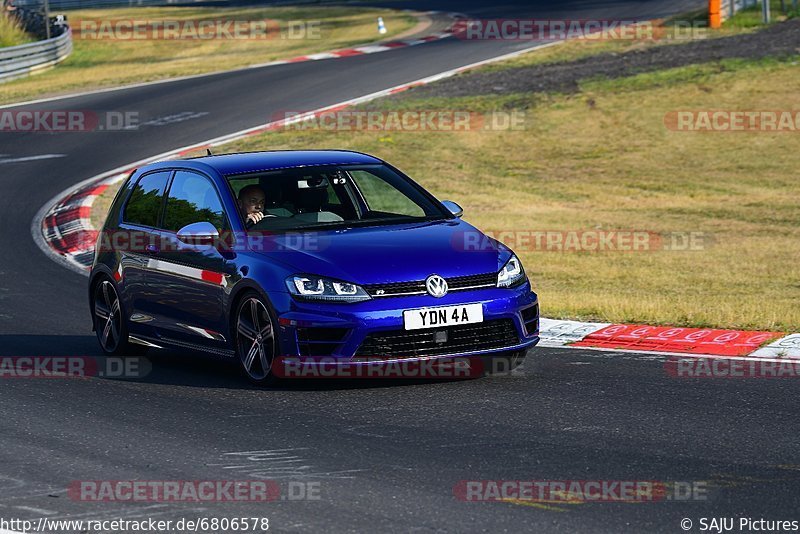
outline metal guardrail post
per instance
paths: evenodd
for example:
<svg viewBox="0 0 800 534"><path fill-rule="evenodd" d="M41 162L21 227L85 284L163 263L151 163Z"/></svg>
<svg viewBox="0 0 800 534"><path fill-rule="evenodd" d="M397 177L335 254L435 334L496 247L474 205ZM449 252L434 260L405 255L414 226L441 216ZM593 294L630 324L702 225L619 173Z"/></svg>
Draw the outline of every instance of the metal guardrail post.
<svg viewBox="0 0 800 534"><path fill-rule="evenodd" d="M46 33L46 39L50 40L51 36L50 21L50 17L49 0L44 0L45 23Z"/></svg>

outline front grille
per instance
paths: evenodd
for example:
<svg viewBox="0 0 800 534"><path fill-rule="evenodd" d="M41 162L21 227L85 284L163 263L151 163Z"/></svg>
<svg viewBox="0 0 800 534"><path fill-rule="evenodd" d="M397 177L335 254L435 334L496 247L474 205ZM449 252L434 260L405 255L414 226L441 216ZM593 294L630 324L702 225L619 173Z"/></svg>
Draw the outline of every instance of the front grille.
<svg viewBox="0 0 800 534"><path fill-rule="evenodd" d="M447 279L449 290L455 290L476 287L483 287L496 286L497 280L497 273L487 273L487 274L464 276L451 278Z"/></svg>
<svg viewBox="0 0 800 534"><path fill-rule="evenodd" d="M399 330L372 334L366 337L353 357L405 358L463 353L508 347L518 344L520 340L512 319L500 319L478 323L411 331ZM435 341L436 332L447 332L447 340L443 342Z"/></svg>
<svg viewBox="0 0 800 534"><path fill-rule="evenodd" d="M425 283L424 281L418 281L416 282L406 282L383 284L375 284L363 286L364 288L372 297L390 296L408 294L421 294L426 292Z"/></svg>
<svg viewBox="0 0 800 534"><path fill-rule="evenodd" d="M298 350L301 356L330 356L336 352L341 348L342 343L349 330L345 328L305 328L301 327L297 329Z"/></svg>
<svg viewBox="0 0 800 534"><path fill-rule="evenodd" d="M406 295L417 295L427 293L426 289L425 280L419 281L364 285L364 289L373 297L384 297ZM486 273L488 274L472 275L446 278L448 286L448 291L454 291L487 287L496 287L497 273Z"/></svg>

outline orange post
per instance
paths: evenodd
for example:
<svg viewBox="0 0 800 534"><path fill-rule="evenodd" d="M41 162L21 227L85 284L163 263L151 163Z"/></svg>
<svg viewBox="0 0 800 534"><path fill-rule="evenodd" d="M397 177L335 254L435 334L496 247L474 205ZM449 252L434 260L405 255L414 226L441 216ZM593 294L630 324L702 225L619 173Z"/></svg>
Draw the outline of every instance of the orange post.
<svg viewBox="0 0 800 534"><path fill-rule="evenodd" d="M722 23L721 4L721 0L709 0L709 24L712 29L716 29L720 28Z"/></svg>

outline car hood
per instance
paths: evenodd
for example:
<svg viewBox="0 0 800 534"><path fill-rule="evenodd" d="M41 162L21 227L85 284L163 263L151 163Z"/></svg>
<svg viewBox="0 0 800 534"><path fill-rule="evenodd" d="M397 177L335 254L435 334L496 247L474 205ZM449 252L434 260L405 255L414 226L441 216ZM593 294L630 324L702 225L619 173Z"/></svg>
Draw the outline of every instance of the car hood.
<svg viewBox="0 0 800 534"><path fill-rule="evenodd" d="M433 274L449 277L483 274L499 271L511 255L511 251L504 245L488 237L463 220L451 220L396 224L387 226L359 227L303 233L277 234L268 238L269 245L256 250L298 273L319 275L353 282L359 284L371 284L422 280Z"/></svg>

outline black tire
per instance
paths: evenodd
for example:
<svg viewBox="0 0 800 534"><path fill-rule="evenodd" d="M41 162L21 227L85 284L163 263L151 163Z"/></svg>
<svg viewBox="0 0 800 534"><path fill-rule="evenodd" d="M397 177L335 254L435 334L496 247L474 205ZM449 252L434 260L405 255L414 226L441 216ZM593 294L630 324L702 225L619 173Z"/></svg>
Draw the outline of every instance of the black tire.
<svg viewBox="0 0 800 534"><path fill-rule="evenodd" d="M131 343L128 334L127 315L123 304L120 298L118 289L110 278L103 276L98 279L92 292L91 307L94 328L99 345L104 354L111 356L138 356L146 354L148 347Z"/></svg>
<svg viewBox="0 0 800 534"><path fill-rule="evenodd" d="M278 343L275 338L276 321L269 305L260 295L253 291L248 291L239 301L236 307L231 321L234 347L241 372L251 383L261 386L270 386L279 382L272 372L272 365L277 354Z"/></svg>
<svg viewBox="0 0 800 534"><path fill-rule="evenodd" d="M511 351L483 357L484 371L484 376L496 376L509 374L523 363L527 354L527 350Z"/></svg>

